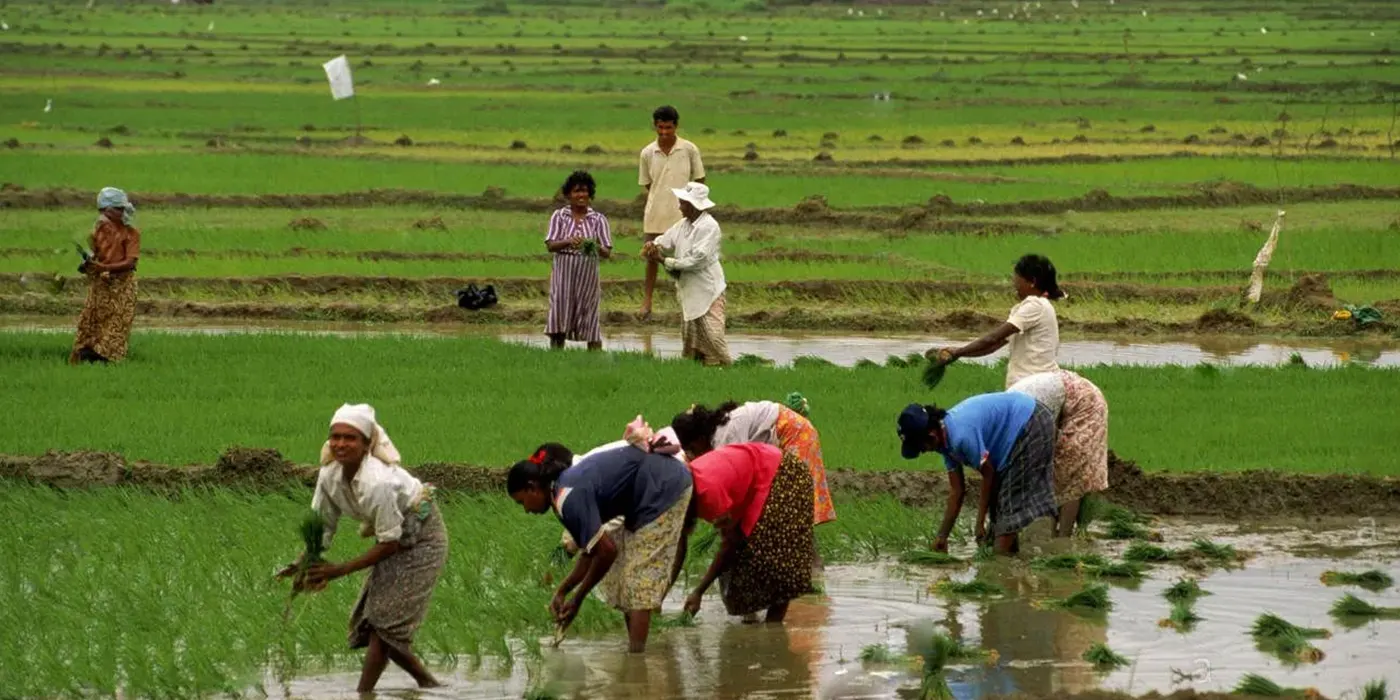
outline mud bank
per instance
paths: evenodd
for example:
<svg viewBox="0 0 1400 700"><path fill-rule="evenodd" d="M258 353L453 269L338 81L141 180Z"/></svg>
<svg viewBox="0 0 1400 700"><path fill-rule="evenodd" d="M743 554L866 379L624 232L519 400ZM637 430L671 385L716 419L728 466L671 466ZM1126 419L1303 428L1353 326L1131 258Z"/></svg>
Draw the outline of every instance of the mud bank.
<svg viewBox="0 0 1400 700"><path fill-rule="evenodd" d="M1253 518L1349 516L1380 517L1400 512L1400 479L1355 475L1302 475L1259 470L1230 474L1208 472L1150 473L1110 453L1110 488L1105 495L1112 501L1145 513L1160 515L1249 517ZM68 452L51 451L41 456L0 455L0 478L27 480L62 488L130 485L139 487L234 486L271 489L291 483L315 485L316 467L291 463L275 450L237 447L225 451L213 465L170 466L141 461L129 462L120 454L90 451ZM947 479L941 470L860 470L847 467L828 470L831 490L847 497L892 497L906 505L916 507L938 506L947 501ZM419 478L445 489L464 492L502 492L505 484L505 468L445 463L425 463L410 468Z"/></svg>
<svg viewBox="0 0 1400 700"><path fill-rule="evenodd" d="M1012 216L1016 215L1147 210L1175 208L1218 208L1265 204L1400 199L1400 189L1351 185L1265 189L1248 184L1228 181L1199 184L1194 194L1119 197L1099 188L1075 198L997 203L958 203L939 193L920 206L832 209L821 196L811 196L789 208L745 208L719 205L714 212L719 220L737 223L768 224L821 224L888 230L922 229L988 233L1037 231L1041 229L1017 222L983 221L947 221L940 217ZM430 191L379 189L357 192L310 194L223 195L148 192L132 193L133 200L150 207L209 207L298 209L317 208L360 208L372 206L416 206L544 213L560 206L556 199L508 197L500 188L488 188L482 195L454 195ZM91 191L70 188L28 189L14 185L0 192L0 209L91 208ZM611 218L639 220L644 212L644 201L636 199L628 201L598 201L594 207Z"/></svg>

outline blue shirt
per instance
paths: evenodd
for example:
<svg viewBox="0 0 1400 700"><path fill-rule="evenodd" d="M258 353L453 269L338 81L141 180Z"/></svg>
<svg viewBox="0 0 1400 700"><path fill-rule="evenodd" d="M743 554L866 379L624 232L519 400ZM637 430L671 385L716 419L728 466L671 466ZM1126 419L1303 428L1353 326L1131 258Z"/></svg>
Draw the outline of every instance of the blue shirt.
<svg viewBox="0 0 1400 700"><path fill-rule="evenodd" d="M984 459L990 460L998 474L1006 469L1008 457L1017 438L1034 413L1036 400L1025 394L1007 391L974 396L956 405L948 411L943 421L947 435L947 444L943 453L947 470L951 471L964 467L979 469Z"/></svg>
<svg viewBox="0 0 1400 700"><path fill-rule="evenodd" d="M655 454L627 445L587 456L560 474L554 494L554 510L574 541L586 552L591 552L603 524L619 516L624 517L624 527L633 532L655 520L675 504L692 484L690 473L684 463L669 456Z"/></svg>

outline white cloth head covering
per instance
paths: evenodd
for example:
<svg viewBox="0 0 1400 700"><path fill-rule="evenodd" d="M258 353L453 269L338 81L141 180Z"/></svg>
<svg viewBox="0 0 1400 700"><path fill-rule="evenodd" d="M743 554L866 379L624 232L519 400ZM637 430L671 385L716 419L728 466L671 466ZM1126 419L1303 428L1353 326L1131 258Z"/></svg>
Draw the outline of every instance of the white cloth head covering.
<svg viewBox="0 0 1400 700"><path fill-rule="evenodd" d="M694 182L688 182L684 188L672 189L673 194L680 200L688 202L701 211L705 211L715 206L714 202L709 198L710 190L708 186L702 183Z"/></svg>
<svg viewBox="0 0 1400 700"><path fill-rule="evenodd" d="M375 410L370 404L344 404L334 413L329 425L343 424L352 426L369 439L369 454L387 465L395 466L401 464L401 457L386 431L377 423ZM335 461L328 439L321 451L321 465L328 465Z"/></svg>
<svg viewBox="0 0 1400 700"><path fill-rule="evenodd" d="M133 225L136 210L126 194L122 190L112 187L105 187L99 193L97 199L97 205L100 210L111 208L120 208L123 212L122 217L123 223L128 226Z"/></svg>

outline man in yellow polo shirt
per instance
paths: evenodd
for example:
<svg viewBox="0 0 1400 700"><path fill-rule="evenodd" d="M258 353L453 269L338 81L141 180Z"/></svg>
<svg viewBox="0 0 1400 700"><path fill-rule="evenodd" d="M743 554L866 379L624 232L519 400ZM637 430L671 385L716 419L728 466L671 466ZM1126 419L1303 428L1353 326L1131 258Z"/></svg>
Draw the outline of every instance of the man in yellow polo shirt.
<svg viewBox="0 0 1400 700"><path fill-rule="evenodd" d="M678 200L672 191L683 188L690 182L705 183L705 172L699 149L691 142L676 135L680 117L673 106L661 106L653 112L653 125L658 138L641 150L639 161L639 184L647 194L643 226L646 242L651 243L682 219ZM651 316L652 300L659 265L650 259L647 263L643 304L639 315L644 321Z"/></svg>

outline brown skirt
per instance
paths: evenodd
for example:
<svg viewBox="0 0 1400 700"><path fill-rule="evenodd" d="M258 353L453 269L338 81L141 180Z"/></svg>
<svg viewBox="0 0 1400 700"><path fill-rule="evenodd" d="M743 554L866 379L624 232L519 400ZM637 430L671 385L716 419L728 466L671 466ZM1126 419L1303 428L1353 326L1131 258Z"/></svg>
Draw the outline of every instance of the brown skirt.
<svg viewBox="0 0 1400 700"><path fill-rule="evenodd" d="M749 615L784 603L811 592L813 543L813 485L811 471L795 453L788 451L784 455L761 514L751 534L740 547L733 565L720 576L721 595L727 611L730 615Z"/></svg>
<svg viewBox="0 0 1400 700"><path fill-rule="evenodd" d="M121 361L127 355L129 338L134 319L137 285L134 272L109 274L106 278L90 275L87 299L77 323L77 332L69 362L76 364L81 351L86 348L112 362Z"/></svg>
<svg viewBox="0 0 1400 700"><path fill-rule="evenodd" d="M368 646L371 634L375 634L397 651L408 655L416 631L426 616L432 593L446 560L449 540L436 503L421 522L413 513L405 517L404 548L375 564L366 580L360 596L352 612L349 625L349 644L352 650Z"/></svg>

